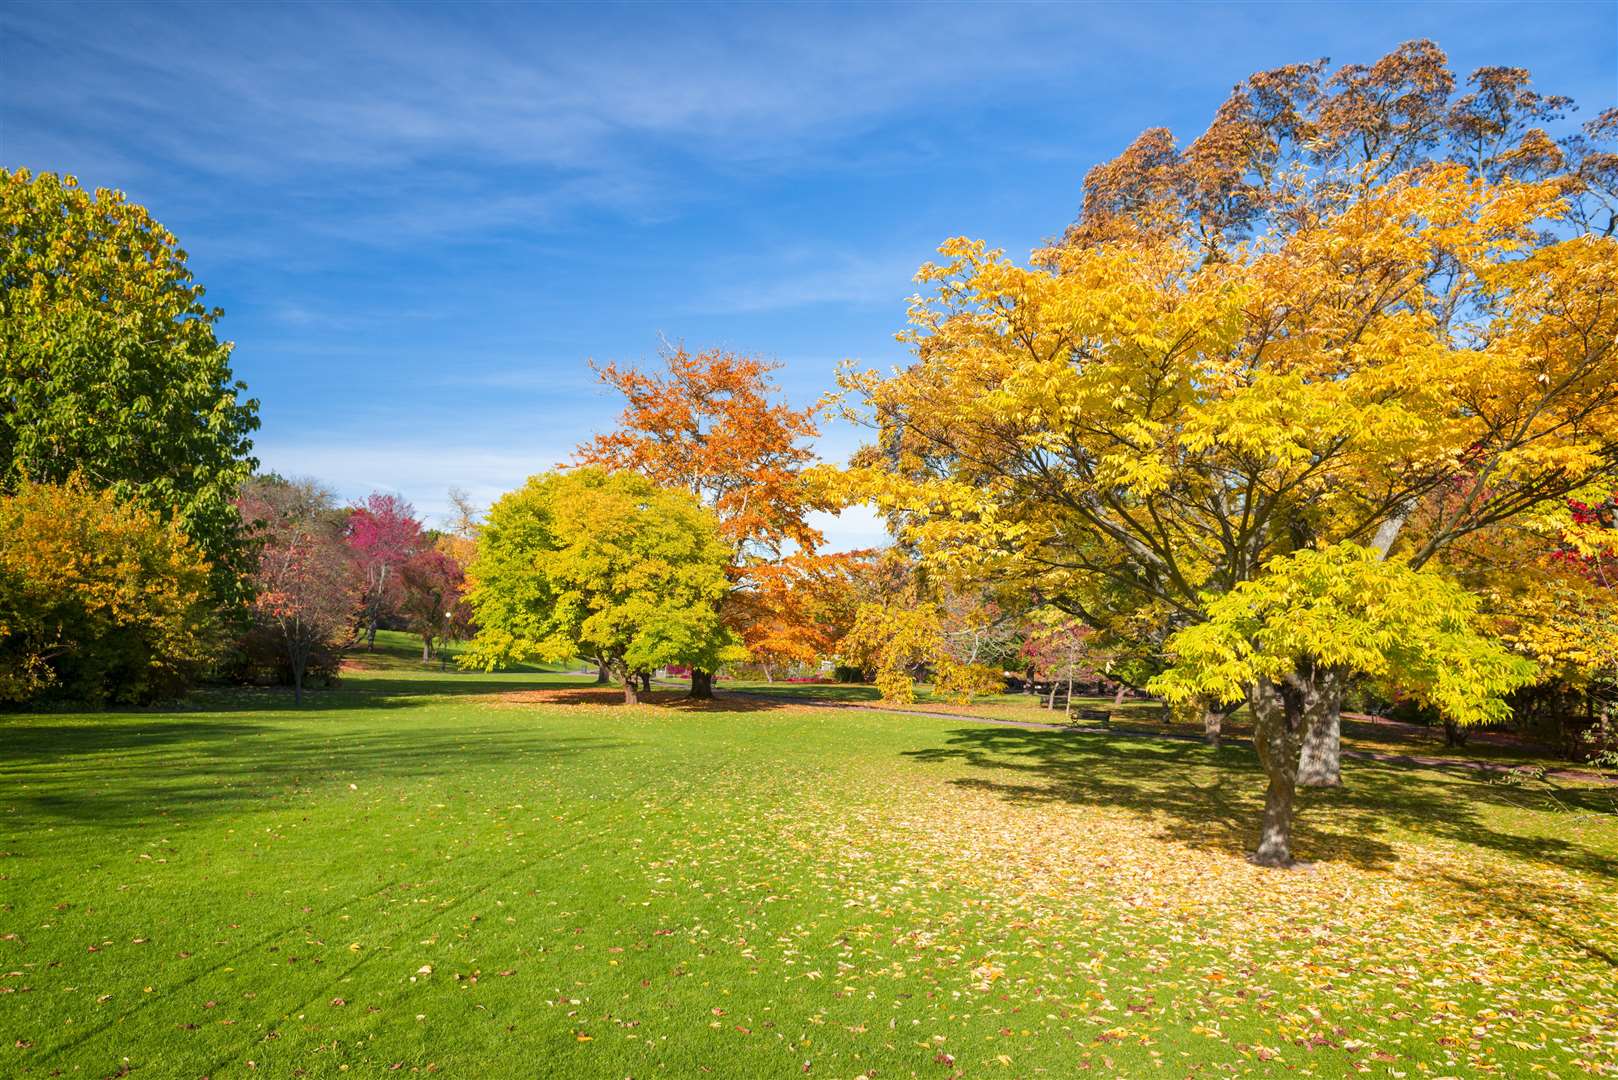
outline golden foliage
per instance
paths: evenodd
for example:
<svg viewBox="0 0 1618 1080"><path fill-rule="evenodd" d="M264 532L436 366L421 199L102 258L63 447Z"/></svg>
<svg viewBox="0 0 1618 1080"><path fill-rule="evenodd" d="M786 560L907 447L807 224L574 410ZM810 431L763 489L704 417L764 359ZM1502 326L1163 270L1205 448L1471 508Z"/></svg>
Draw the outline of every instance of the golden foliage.
<svg viewBox="0 0 1618 1080"><path fill-rule="evenodd" d="M175 522L164 522L154 514L109 492L90 489L76 476L63 485L22 483L14 495L0 496L0 700L23 701L47 692L89 702L142 702L179 693L209 656L218 636L209 596L209 564Z"/></svg>
<svg viewBox="0 0 1618 1080"><path fill-rule="evenodd" d="M802 442L817 435L814 407L797 410L771 399L776 389L769 375L781 365L719 349L691 353L679 345L662 353L666 374L654 374L610 363L593 365L601 380L620 392L628 402L616 429L578 448L579 463L640 472L660 486L686 489L717 513L723 537L739 550L754 544L778 554L784 541L811 552L823 539L804 519L813 507L799 475L815 456Z"/></svg>
<svg viewBox="0 0 1618 1080"><path fill-rule="evenodd" d="M852 626L837 647L844 663L874 670L876 685L884 701L907 704L915 701L913 672L923 664L944 654L940 617L936 607L929 603L895 607L867 602L860 604Z"/></svg>
<svg viewBox="0 0 1618 1080"><path fill-rule="evenodd" d="M864 399L879 438L854 459L848 478L932 567L983 580L1012 580L1099 628L1141 627L1150 653L1175 629L1194 634L1220 600L1306 553L1363 550L1417 575L1397 582L1428 585L1458 542L1529 519L1566 521L1569 499L1618 477L1618 242L1597 218L1618 174L1602 144L1618 132L1618 117L1601 116L1581 138L1550 145L1538 125L1567 104L1531 91L1524 72L1484 68L1461 96L1436 45L1414 41L1368 67L1304 64L1259 74L1238 87L1207 133L1181 152L1168 132L1152 131L1087 178L1083 213L1062 241L1021 266L976 239L950 238L920 271L906 334L915 362L890 374L844 369L843 389ZM1456 716L1483 717L1517 676L1490 658L1487 685L1437 687L1427 651L1366 650L1353 634L1310 642L1392 684L1440 694ZM1310 782L1333 783L1337 702L1354 667L1288 647L1315 706L1302 747L1323 769ZM1236 664L1181 637L1177 655L1216 666L1184 674L1194 684L1212 679L1226 698L1291 679L1275 665ZM1348 558L1329 562L1346 586L1368 571Z"/></svg>

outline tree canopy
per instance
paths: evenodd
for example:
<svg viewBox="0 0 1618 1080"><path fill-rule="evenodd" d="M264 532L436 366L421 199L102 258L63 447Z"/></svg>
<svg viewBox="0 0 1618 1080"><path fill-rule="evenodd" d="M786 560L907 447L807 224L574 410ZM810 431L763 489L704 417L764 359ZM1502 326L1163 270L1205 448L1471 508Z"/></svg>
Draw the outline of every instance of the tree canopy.
<svg viewBox="0 0 1618 1080"><path fill-rule="evenodd" d="M1081 217L1063 239L1021 267L977 240L952 239L918 276L932 290L911 307L913 364L895 373L845 372L879 425L879 442L856 459L855 477L929 560L983 576L1015 576L1095 626L1131 619L1171 633L1212 619L1215 602L1305 552L1359 549L1398 563L1403 584L1444 572L1441 556L1462 539L1515 521L1565 518L1569 498L1609 490L1618 462L1618 245L1608 234L1615 159L1598 146L1618 125L1618 112L1603 113L1581 136L1554 143L1539 126L1567 103L1537 95L1516 69L1482 69L1459 96L1436 46L1414 42L1369 67L1300 65L1257 74L1238 87L1205 134L1182 150L1157 130L1087 177ZM1275 719L1300 739L1304 782L1336 782L1336 719L1345 677L1326 654L1251 675L1243 693L1312 704ZM1498 683L1477 685L1461 713L1480 716ZM1289 860L1284 837L1269 857Z"/></svg>
<svg viewBox="0 0 1618 1080"><path fill-rule="evenodd" d="M777 389L770 377L779 364L715 348L693 353L680 346L666 350L661 358L666 375L608 363L594 366L600 379L622 393L627 403L616 428L579 447L580 463L640 472L660 486L686 489L718 516L721 536L741 553L780 555L786 543L812 552L824 539L805 519L816 505L800 474L816 457L805 441L817 435L814 407L796 410L775 398Z"/></svg>
<svg viewBox="0 0 1618 1080"><path fill-rule="evenodd" d="M640 474L585 468L533 477L521 488L502 497L489 510L468 575L467 599L480 629L460 662L489 671L505 663L537 659L560 662L576 656L602 657L624 682L626 700L635 701L634 677L672 663L714 670L721 662L746 656L720 618L719 606L729 586L726 571L730 556L714 516L685 492L658 488Z"/></svg>
<svg viewBox="0 0 1618 1080"><path fill-rule="evenodd" d="M250 433L258 427L257 406L230 372L231 345L215 336L220 309L207 306L175 237L143 208L116 191L85 192L72 177L0 169L0 401L0 490L15 491L24 481L62 483L75 473L180 525L214 565L216 591L223 597L236 595L238 575L245 570L232 499L252 468Z"/></svg>
<svg viewBox="0 0 1618 1080"><path fill-rule="evenodd" d="M277 476L254 477L244 487L236 504L255 554L251 611L258 630L272 639L284 657L293 687L295 704L301 704L305 682L313 662L334 674L338 655L350 639L366 583L358 577L345 538L346 521L329 492L312 481L289 481Z"/></svg>
<svg viewBox="0 0 1618 1080"><path fill-rule="evenodd" d="M692 352L680 345L663 351L661 373L610 364L594 365L599 377L622 394L627 402L616 429L578 448L579 462L637 471L661 486L688 490L717 516L721 536L729 547L732 591L722 608L728 624L763 663L803 657L825 647L826 635L815 619L818 605L802 603L802 589L810 583L832 585L845 570L839 557L816 554L825 538L809 521L809 514L830 504L819 488L807 481L805 471L816 458L807 441L817 435L817 405L796 410L780 399L772 374L780 365L721 349ZM692 670L692 697L711 697L711 671L699 666Z"/></svg>

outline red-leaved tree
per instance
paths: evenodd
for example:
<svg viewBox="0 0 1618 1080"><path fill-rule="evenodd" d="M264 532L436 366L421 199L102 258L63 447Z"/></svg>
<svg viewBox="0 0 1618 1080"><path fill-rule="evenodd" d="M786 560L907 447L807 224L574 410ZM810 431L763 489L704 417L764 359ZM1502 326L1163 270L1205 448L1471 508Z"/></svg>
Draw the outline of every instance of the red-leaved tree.
<svg viewBox="0 0 1618 1080"><path fill-rule="evenodd" d="M435 644L465 639L470 636L472 621L470 609L464 601L465 577L464 568L447 543L422 549L402 567L399 611L411 631L421 637L423 645L422 660L432 659Z"/></svg>
<svg viewBox="0 0 1618 1080"><path fill-rule="evenodd" d="M341 649L348 637L356 604L356 585L342 528L333 511L329 494L310 481L291 482L275 478L257 478L245 486L236 503L248 533L256 546L256 562L252 578L255 594L251 610L256 622L281 640L291 671L296 704L301 704L304 679L312 652Z"/></svg>
<svg viewBox="0 0 1618 1080"><path fill-rule="evenodd" d="M362 619L366 634L368 650L373 650L379 620L398 609L404 593L403 571L405 566L421 552L425 545L421 522L410 503L396 495L374 492L362 503L352 508L347 524L346 540L352 554L359 587Z"/></svg>

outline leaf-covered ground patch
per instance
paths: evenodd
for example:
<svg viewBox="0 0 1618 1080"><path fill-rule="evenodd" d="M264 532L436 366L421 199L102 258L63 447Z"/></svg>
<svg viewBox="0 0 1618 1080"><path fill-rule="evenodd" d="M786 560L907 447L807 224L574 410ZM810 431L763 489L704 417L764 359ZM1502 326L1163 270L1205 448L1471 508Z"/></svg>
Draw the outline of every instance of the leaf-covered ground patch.
<svg viewBox="0 0 1618 1080"><path fill-rule="evenodd" d="M611 1077L1225 1075L1581 1076L1618 1073L1618 828L1608 792L1566 784L1530 791L1449 773L1350 762L1343 790L1308 794L1296 843L1311 868L1283 874L1247 865L1261 785L1249 751L990 726L922 716L749 703L613 705L610 693L545 675L475 676L403 670L354 676L298 714L277 693L217 694L185 713L9 716L0 721L0 1072L7 1075L294 1076L398 1075Z"/></svg>

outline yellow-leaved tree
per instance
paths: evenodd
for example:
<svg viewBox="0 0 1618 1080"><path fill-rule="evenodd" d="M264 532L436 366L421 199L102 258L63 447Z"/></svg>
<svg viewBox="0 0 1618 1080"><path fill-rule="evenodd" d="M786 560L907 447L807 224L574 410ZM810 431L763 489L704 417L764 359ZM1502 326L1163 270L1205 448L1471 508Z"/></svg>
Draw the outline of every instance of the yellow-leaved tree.
<svg viewBox="0 0 1618 1080"><path fill-rule="evenodd" d="M109 491L91 488L75 473L65 484L21 483L14 494L0 494L0 703L24 703L49 698L92 704L143 704L183 693L217 647L219 635L206 557L177 524Z"/></svg>
<svg viewBox="0 0 1618 1080"><path fill-rule="evenodd" d="M466 599L479 630L458 661L465 668L489 671L508 663L533 660L562 661L578 656L600 657L622 682L626 703L637 703L636 680L648 687L653 669L680 663L709 670L745 656L718 610L728 588L726 572L728 553L715 516L684 491L659 488L639 474L582 467L567 472L541 474L494 502L478 535L476 554L467 571Z"/></svg>
<svg viewBox="0 0 1618 1080"><path fill-rule="evenodd" d="M1499 697L1532 675L1484 632L1476 601L1449 575L1442 556L1458 541L1525 518L1565 515L1569 498L1609 485L1618 463L1618 241L1611 237L1618 157L1601 147L1618 128L1618 109L1559 141L1547 134L1569 103L1536 93L1520 69L1485 68L1458 90L1437 46L1417 41L1369 66L1297 65L1255 75L1237 87L1204 134L1184 147L1157 130L1087 176L1081 217L1062 239L1021 266L976 240L952 239L918 276L930 292L911 305L912 364L889 374L846 370L843 386L863 397L879 440L854 460L853 479L927 559L966 574L1022 579L1050 601L1100 627L1133 620L1162 628L1158 646L1169 667L1153 684L1169 695L1249 703L1270 789L1258 862L1288 865L1294 785L1338 783L1338 709L1349 678L1362 674L1412 690L1461 722L1495 715Z"/></svg>

